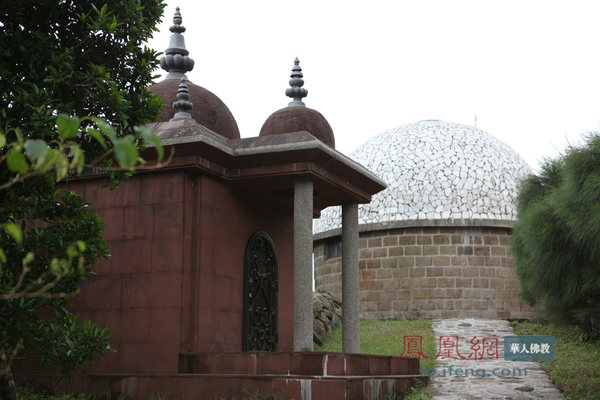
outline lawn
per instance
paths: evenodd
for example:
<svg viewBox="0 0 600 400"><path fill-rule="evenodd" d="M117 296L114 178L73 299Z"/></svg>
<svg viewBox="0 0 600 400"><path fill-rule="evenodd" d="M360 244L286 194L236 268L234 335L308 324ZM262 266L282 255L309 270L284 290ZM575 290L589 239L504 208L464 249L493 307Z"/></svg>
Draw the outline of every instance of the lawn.
<svg viewBox="0 0 600 400"><path fill-rule="evenodd" d="M435 344L435 340L430 320L423 319L417 320L383 320L368 318L360 319L360 352L366 354L373 354L401 356L403 349L404 336L421 336L423 339L423 353L430 359L422 359L420 364L431 369L434 365L436 361L432 358L436 355ZM340 325L331 335L327 337L322 347L315 348L315 351L342 352L342 329Z"/></svg>
<svg viewBox="0 0 600 400"><path fill-rule="evenodd" d="M549 335L555 337L555 360L541 362L542 368L547 372L555 386L564 392L566 400L596 400L600 398L600 340L591 338L577 327L569 326L560 326L546 322L534 321L528 321L520 322L513 320L512 325L517 335Z"/></svg>

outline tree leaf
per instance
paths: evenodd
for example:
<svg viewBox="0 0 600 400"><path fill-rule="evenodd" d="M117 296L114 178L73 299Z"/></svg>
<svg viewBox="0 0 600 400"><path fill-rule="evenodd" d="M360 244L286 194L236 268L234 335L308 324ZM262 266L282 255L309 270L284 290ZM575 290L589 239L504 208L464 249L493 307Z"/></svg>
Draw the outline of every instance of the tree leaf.
<svg viewBox="0 0 600 400"><path fill-rule="evenodd" d="M4 225L4 227L5 231L10 235L12 236L14 240L18 243L22 243L22 232L20 228L17 224L9 222Z"/></svg>
<svg viewBox="0 0 600 400"><path fill-rule="evenodd" d="M164 149L160 140L156 134L146 126L142 125L135 128L137 132L140 132L143 138L146 143L152 143L156 149L158 156L158 160L162 160L164 156Z"/></svg>
<svg viewBox="0 0 600 400"><path fill-rule="evenodd" d="M84 154L80 147L75 144L73 144L69 146L72 154L71 164L70 162L69 168L76 168L78 174L82 172L84 166L85 158Z"/></svg>
<svg viewBox="0 0 600 400"><path fill-rule="evenodd" d="M46 156L48 150L48 147L45 141L40 139L29 139L24 143L25 153L31 161L35 161Z"/></svg>
<svg viewBox="0 0 600 400"><path fill-rule="evenodd" d="M20 148L13 148L10 152L7 158L7 165L10 170L19 174L23 174L27 173L29 169L29 165L24 155L21 153Z"/></svg>
<svg viewBox="0 0 600 400"><path fill-rule="evenodd" d="M75 247L76 246L69 246L67 249L67 254L69 258L73 258L79 255L79 253Z"/></svg>
<svg viewBox="0 0 600 400"><path fill-rule="evenodd" d="M100 118L96 117L91 117L91 118L107 137L114 143L115 140L117 140L117 134L114 128L109 124L105 121Z"/></svg>
<svg viewBox="0 0 600 400"><path fill-rule="evenodd" d="M115 156L121 167L127 169L133 169L138 158L138 151L136 145L135 145L133 136L129 135L112 142L114 143L114 148Z"/></svg>
<svg viewBox="0 0 600 400"><path fill-rule="evenodd" d="M39 171L44 172L45 172L52 168L54 164L54 162L58 154L58 151L52 149L49 149L46 155L43 159L39 159L37 164L36 167Z"/></svg>
<svg viewBox="0 0 600 400"><path fill-rule="evenodd" d="M72 138L76 136L79 129L80 122L79 118L75 117L70 117L64 114L60 114L57 118L56 122L58 127L58 132L61 137L66 138Z"/></svg>
<svg viewBox="0 0 600 400"><path fill-rule="evenodd" d="M63 154L57 151L55 164L56 172L56 180L57 182L61 180L67 175L69 163L67 157Z"/></svg>
<svg viewBox="0 0 600 400"><path fill-rule="evenodd" d="M87 129L87 133L95 139L103 148L103 149L107 149L107 146L104 138L101 133L97 130L92 128Z"/></svg>
<svg viewBox="0 0 600 400"><path fill-rule="evenodd" d="M117 21L115 16L113 14L113 20L109 27L109 31L112 32L114 32L118 25Z"/></svg>
<svg viewBox="0 0 600 400"><path fill-rule="evenodd" d="M22 144L23 140L23 136L21 130L19 128L15 128L14 131L17 138L17 141L20 143L18 144Z"/></svg>
<svg viewBox="0 0 600 400"><path fill-rule="evenodd" d="M50 263L49 268L52 273L56 275L58 275L60 272L60 264L58 259L57 258L53 258Z"/></svg>
<svg viewBox="0 0 600 400"><path fill-rule="evenodd" d="M5 146L6 142L6 138L4 134L0 133L0 148Z"/></svg>
<svg viewBox="0 0 600 400"><path fill-rule="evenodd" d="M25 257L24 257L22 261L23 265L25 265L31 263L34 259L34 253L32 252L28 252Z"/></svg>
<svg viewBox="0 0 600 400"><path fill-rule="evenodd" d="M80 252L84 252L86 250L86 246L85 242L79 240L75 242Z"/></svg>

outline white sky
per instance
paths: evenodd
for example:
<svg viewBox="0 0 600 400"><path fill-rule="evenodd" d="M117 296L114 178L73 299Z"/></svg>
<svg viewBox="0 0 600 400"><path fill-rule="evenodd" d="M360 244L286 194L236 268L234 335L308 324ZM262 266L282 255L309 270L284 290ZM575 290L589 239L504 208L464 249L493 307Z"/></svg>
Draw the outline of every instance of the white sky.
<svg viewBox="0 0 600 400"><path fill-rule="evenodd" d="M451 0L389 1L285 0L261 1L223 0L219 1L169 0L160 30L148 45L158 51L167 49L175 5L181 8L187 48L196 65L188 75L191 81L212 91L229 107L237 121L242 137L257 136L263 123L272 112L287 105L289 99L284 95L295 56L299 57L308 94L306 105L321 112L333 127L338 151L348 154L371 137L384 130L425 119L436 119L472 125L477 114L477 126L507 143L535 169L544 157L555 157L569 144L579 144L582 133L600 129L600 40L600 1Z"/></svg>

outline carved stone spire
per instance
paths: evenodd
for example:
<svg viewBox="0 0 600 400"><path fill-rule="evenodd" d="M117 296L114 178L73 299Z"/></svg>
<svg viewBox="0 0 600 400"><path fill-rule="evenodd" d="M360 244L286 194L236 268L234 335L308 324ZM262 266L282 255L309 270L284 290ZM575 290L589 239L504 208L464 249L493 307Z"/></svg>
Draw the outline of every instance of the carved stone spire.
<svg viewBox="0 0 600 400"><path fill-rule="evenodd" d="M172 121L187 119L192 119L189 111L193 108L193 104L189 100L189 92L187 86L185 82L185 78L181 78L179 86L178 85L177 100L172 105L173 109L177 111L174 116L174 117L169 120Z"/></svg>
<svg viewBox="0 0 600 400"><path fill-rule="evenodd" d="M172 33L169 45L165 52L165 56L161 57L160 62L161 67L168 72L168 73L165 79L179 79L183 78L187 80L185 73L192 70L194 66L194 60L188 56L189 52L186 48L183 33L187 29L182 25L182 19L179 7L177 7L173 18L173 26L169 27Z"/></svg>
<svg viewBox="0 0 600 400"><path fill-rule="evenodd" d="M295 58L294 62L294 66L291 73L289 83L291 87L287 89L285 93L288 97L293 98L293 101L289 102L287 106L305 106L305 104L302 100L302 98L306 97L308 93L307 89L303 88L304 83L302 70L299 65L299 59Z"/></svg>

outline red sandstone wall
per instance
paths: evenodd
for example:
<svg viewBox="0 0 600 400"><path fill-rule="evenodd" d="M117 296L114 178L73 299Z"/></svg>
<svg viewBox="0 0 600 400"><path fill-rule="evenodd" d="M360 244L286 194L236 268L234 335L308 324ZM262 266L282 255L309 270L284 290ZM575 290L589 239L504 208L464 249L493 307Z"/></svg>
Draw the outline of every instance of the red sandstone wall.
<svg viewBox="0 0 600 400"><path fill-rule="evenodd" d="M510 252L510 228L480 228L474 227L436 228L420 228L409 228L365 233L360 236L359 272L360 276L360 308L361 316L384 318L441 318L464 317L499 318L531 318L535 315L531 309L519 301L519 286L514 271L514 260ZM341 296L341 257L325 259L327 239L315 242L315 289L327 290Z"/></svg>
<svg viewBox="0 0 600 400"><path fill-rule="evenodd" d="M68 188L81 194L106 221L105 237L111 250L111 260L98 262L93 268L98 274L84 282L81 293L70 306L76 313L110 329L113 334L112 346L117 350L90 367L88 372L173 373L178 371L178 354L241 351L242 331L243 256L247 241L253 232L260 230L267 232L274 241L279 263L279 351L291 351L293 346L293 211L250 195L246 195L225 182L203 175L194 175L180 172L157 172L135 176L113 191L101 187L104 181L87 181L70 184Z"/></svg>
<svg viewBox="0 0 600 400"><path fill-rule="evenodd" d="M180 173L161 173L137 176L122 184L118 191L101 187L106 181L86 181L71 185L71 189L81 194L106 221L104 236L110 249L111 256L109 261L100 261L93 268L98 274L84 282L80 295L74 302L72 307L79 315L91 319L99 325L108 327L113 335L113 347L118 351L108 355L89 369L94 372L173 372L177 370L179 343L179 328L182 303L182 278L181 271L183 259L182 247L184 212L184 175Z"/></svg>
<svg viewBox="0 0 600 400"><path fill-rule="evenodd" d="M293 344L293 212L256 196L245 194L222 182L206 176L198 177L197 183L199 198L199 248L196 257L199 268L198 287L195 310L192 314L196 321L190 320L189 347L191 353L222 351L228 352L241 351L242 334L243 274L243 259L246 244L252 233L258 230L264 231L270 235L274 243L278 258L279 306L279 340L278 351L292 351Z"/></svg>

